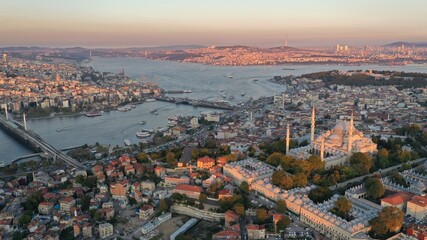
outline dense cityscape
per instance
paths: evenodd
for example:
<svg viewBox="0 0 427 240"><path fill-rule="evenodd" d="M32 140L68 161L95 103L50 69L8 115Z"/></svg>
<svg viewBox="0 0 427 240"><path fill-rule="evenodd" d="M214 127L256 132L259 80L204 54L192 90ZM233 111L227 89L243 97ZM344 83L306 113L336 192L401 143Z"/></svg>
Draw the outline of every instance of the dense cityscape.
<svg viewBox="0 0 427 240"><path fill-rule="evenodd" d="M425 3L388 1L387 5L374 2L348 1L278 3L268 0L264 3L212 1L208 4L193 1L133 2L119 4L109 0L84 2L78 0L66 3L40 1L36 3L6 2L1 19L9 25L0 29L0 239L27 240L111 239L170 240L244 240L267 239L360 240L364 239L427 240L427 56Z"/></svg>

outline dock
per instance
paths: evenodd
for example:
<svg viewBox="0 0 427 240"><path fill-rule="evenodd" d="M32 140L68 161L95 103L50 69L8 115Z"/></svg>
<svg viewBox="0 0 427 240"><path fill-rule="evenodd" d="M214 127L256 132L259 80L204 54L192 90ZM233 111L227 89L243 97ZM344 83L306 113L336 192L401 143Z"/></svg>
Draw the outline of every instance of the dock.
<svg viewBox="0 0 427 240"><path fill-rule="evenodd" d="M161 96L159 97L154 98L159 101L168 102L178 104L192 105L194 107L203 107L216 109L229 110L234 110L234 107L227 103L216 102L203 100L184 98L178 98Z"/></svg>

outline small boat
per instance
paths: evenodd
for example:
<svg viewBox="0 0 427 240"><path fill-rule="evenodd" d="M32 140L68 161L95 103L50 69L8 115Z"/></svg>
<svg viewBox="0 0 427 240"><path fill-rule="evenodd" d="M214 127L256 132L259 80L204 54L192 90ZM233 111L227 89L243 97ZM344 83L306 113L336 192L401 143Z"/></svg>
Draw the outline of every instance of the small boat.
<svg viewBox="0 0 427 240"><path fill-rule="evenodd" d="M88 112L90 113L85 113L85 116L88 117L93 117L102 116L102 113L100 112Z"/></svg>
<svg viewBox="0 0 427 240"><path fill-rule="evenodd" d="M241 96L245 96L245 93L243 92L242 91Z"/></svg>
<svg viewBox="0 0 427 240"><path fill-rule="evenodd" d="M234 77L231 75L226 76L231 79Z"/></svg>
<svg viewBox="0 0 427 240"><path fill-rule="evenodd" d="M146 99L146 102L153 102L157 100L153 98L152 98L148 99Z"/></svg>
<svg viewBox="0 0 427 240"><path fill-rule="evenodd" d="M143 125L147 124L146 123L146 121L142 120L140 124Z"/></svg>
<svg viewBox="0 0 427 240"><path fill-rule="evenodd" d="M131 109L131 107L129 106L123 106L125 107L121 107L117 109L118 111L123 112L130 111Z"/></svg>
<svg viewBox="0 0 427 240"><path fill-rule="evenodd" d="M55 131L60 132L64 131L62 130L64 129L58 129Z"/></svg>
<svg viewBox="0 0 427 240"><path fill-rule="evenodd" d="M144 131L139 131L141 132L137 132L136 135L138 138L143 138L150 137L151 135L151 133Z"/></svg>
<svg viewBox="0 0 427 240"><path fill-rule="evenodd" d="M151 114L155 114L158 110L159 109L154 109L150 111Z"/></svg>
<svg viewBox="0 0 427 240"><path fill-rule="evenodd" d="M131 144L130 140L129 139L125 139L124 142L125 146L130 146Z"/></svg>
<svg viewBox="0 0 427 240"><path fill-rule="evenodd" d="M183 90L183 93L192 93L192 90Z"/></svg>
<svg viewBox="0 0 427 240"><path fill-rule="evenodd" d="M254 81L258 81L258 79L256 78L254 79L252 80Z"/></svg>

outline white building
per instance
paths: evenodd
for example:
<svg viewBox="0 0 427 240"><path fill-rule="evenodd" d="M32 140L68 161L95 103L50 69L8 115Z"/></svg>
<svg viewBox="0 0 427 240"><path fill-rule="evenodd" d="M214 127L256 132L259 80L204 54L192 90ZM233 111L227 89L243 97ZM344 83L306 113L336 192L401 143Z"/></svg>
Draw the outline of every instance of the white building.
<svg viewBox="0 0 427 240"><path fill-rule="evenodd" d="M109 223L104 223L99 225L99 234L101 239L104 239L113 235L114 232L113 225Z"/></svg>

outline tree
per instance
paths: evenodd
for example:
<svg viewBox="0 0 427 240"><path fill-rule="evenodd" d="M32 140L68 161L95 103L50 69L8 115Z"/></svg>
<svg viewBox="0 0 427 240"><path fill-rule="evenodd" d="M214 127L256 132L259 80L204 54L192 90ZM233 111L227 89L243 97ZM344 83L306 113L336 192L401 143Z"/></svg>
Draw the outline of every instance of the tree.
<svg viewBox="0 0 427 240"><path fill-rule="evenodd" d="M256 212L256 213L257 222L260 224L265 222L269 217L266 209L262 208L258 208Z"/></svg>
<svg viewBox="0 0 427 240"><path fill-rule="evenodd" d="M404 213L399 209L392 206L388 206L383 208L379 214L379 216L371 220L370 223L371 226L370 235L375 238L379 238L383 239L394 233L399 231L403 224L404 218Z"/></svg>
<svg viewBox="0 0 427 240"><path fill-rule="evenodd" d="M161 199L159 205L159 211L161 212L165 212L169 210L169 204L163 199Z"/></svg>
<svg viewBox="0 0 427 240"><path fill-rule="evenodd" d="M245 209L243 204L242 203L238 203L234 205L233 208L234 211L241 216L243 216L245 213Z"/></svg>
<svg viewBox="0 0 427 240"><path fill-rule="evenodd" d="M298 173L293 176L294 186L299 187L304 187L306 186L308 182L307 175L306 175L303 173Z"/></svg>
<svg viewBox="0 0 427 240"><path fill-rule="evenodd" d="M27 201L24 208L26 209L24 210L28 210L37 212L38 210L38 206L40 202L44 201L44 199L41 191L37 191L33 193L27 198Z"/></svg>
<svg viewBox="0 0 427 240"><path fill-rule="evenodd" d="M272 183L275 185L280 186L281 184L282 179L286 176L286 172L281 170L277 171L275 171L272 176Z"/></svg>
<svg viewBox="0 0 427 240"><path fill-rule="evenodd" d="M25 229L27 226L30 222L32 218L33 217L29 214L27 213L23 213L25 214L22 214L18 220L19 225L23 226Z"/></svg>
<svg viewBox="0 0 427 240"><path fill-rule="evenodd" d="M206 202L207 201L207 197L206 194L202 194L204 193L200 194L199 198L199 202L202 203Z"/></svg>
<svg viewBox="0 0 427 240"><path fill-rule="evenodd" d="M138 162L141 163L145 163L149 162L149 155L147 153L143 152L139 153L136 157Z"/></svg>
<svg viewBox="0 0 427 240"><path fill-rule="evenodd" d="M60 234L59 239L64 240L62 239L66 240L70 240L75 239L74 236L74 232L72 227L68 227L64 229L60 232Z"/></svg>
<svg viewBox="0 0 427 240"><path fill-rule="evenodd" d="M91 197L86 195L84 195L81 199L81 210L83 211L87 211L89 209L90 205Z"/></svg>
<svg viewBox="0 0 427 240"><path fill-rule="evenodd" d="M287 208L286 201L282 200L284 199L280 199L276 201L276 211L280 213L285 213L285 212Z"/></svg>
<svg viewBox="0 0 427 240"><path fill-rule="evenodd" d="M287 175L283 177L280 182L280 186L284 189L290 189L294 187L295 183L294 184L294 179L290 176Z"/></svg>
<svg viewBox="0 0 427 240"><path fill-rule="evenodd" d="M332 190L326 187L325 187L320 186L310 191L308 195L309 199L316 203L320 203L331 198L333 194Z"/></svg>
<svg viewBox="0 0 427 240"><path fill-rule="evenodd" d="M21 240L27 237L27 234L25 232L17 230L18 231L14 231L12 237L13 240Z"/></svg>
<svg viewBox="0 0 427 240"><path fill-rule="evenodd" d="M176 164L175 155L173 152L169 151L168 153L167 151L166 157L167 163L170 165L174 165Z"/></svg>
<svg viewBox="0 0 427 240"><path fill-rule="evenodd" d="M358 173L359 175L363 175L368 174L373 165L372 159L367 153L355 152L350 158L350 165L354 167Z"/></svg>
<svg viewBox="0 0 427 240"><path fill-rule="evenodd" d="M278 152L275 152L269 156L266 160L266 162L274 166L278 166L283 160L284 162L284 157L286 156L282 153Z"/></svg>
<svg viewBox="0 0 427 240"><path fill-rule="evenodd" d="M240 189L246 194L250 193L249 192L249 184L245 181L243 181L240 185Z"/></svg>
<svg viewBox="0 0 427 240"><path fill-rule="evenodd" d="M333 209L332 208L331 212L345 219L349 219L349 214L352 208L352 202L345 197L343 196L342 196L338 198L338 199L335 203Z"/></svg>
<svg viewBox="0 0 427 240"><path fill-rule="evenodd" d="M312 166L312 170L315 171L323 171L325 166L325 162L321 160L319 156L312 155L307 159L308 163Z"/></svg>
<svg viewBox="0 0 427 240"><path fill-rule="evenodd" d="M367 191L367 195L372 198L374 199L378 199L384 195L385 191L384 185L380 179L376 177L370 177L372 178L368 178L365 182L365 187Z"/></svg>
<svg viewBox="0 0 427 240"><path fill-rule="evenodd" d="M276 227L276 228L278 232L283 231L290 225L291 221L289 217L287 216L283 216L278 222L277 220Z"/></svg>

